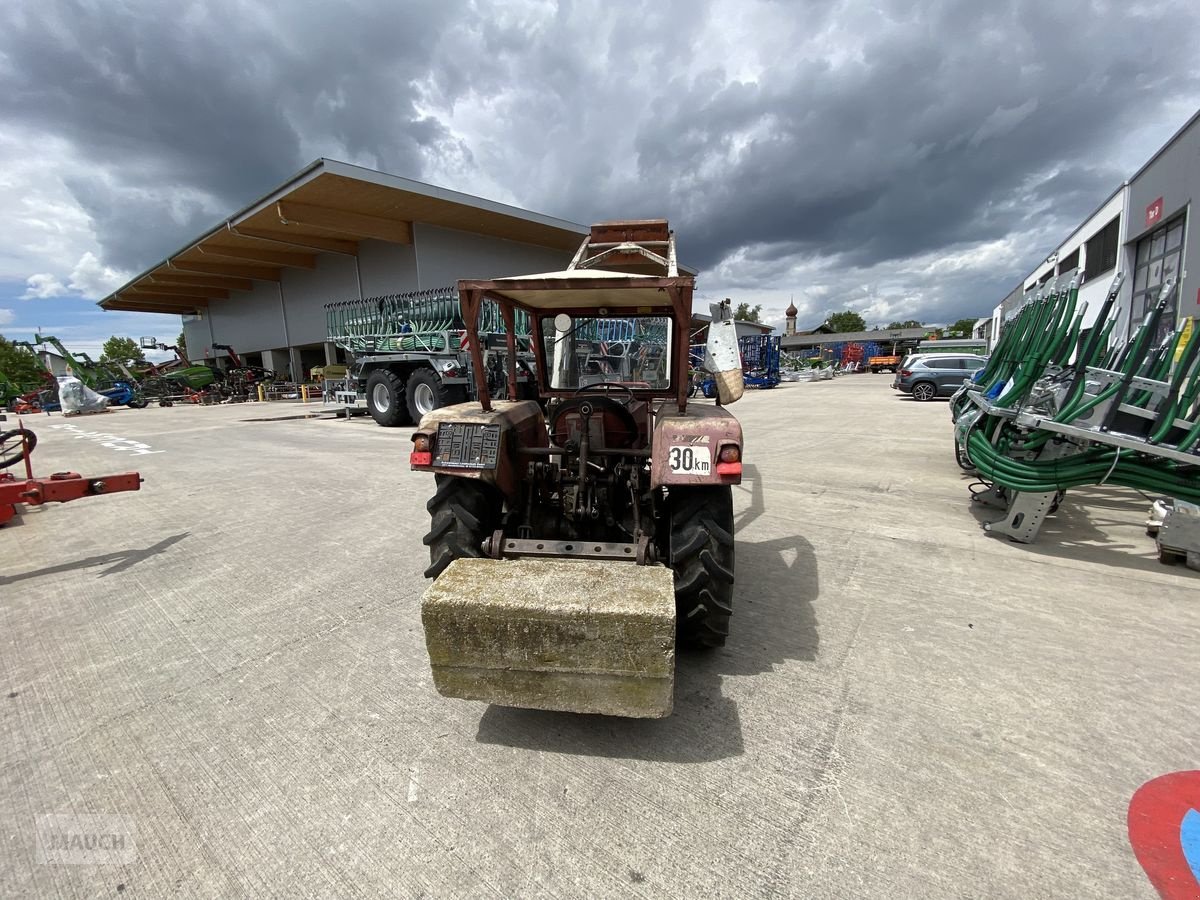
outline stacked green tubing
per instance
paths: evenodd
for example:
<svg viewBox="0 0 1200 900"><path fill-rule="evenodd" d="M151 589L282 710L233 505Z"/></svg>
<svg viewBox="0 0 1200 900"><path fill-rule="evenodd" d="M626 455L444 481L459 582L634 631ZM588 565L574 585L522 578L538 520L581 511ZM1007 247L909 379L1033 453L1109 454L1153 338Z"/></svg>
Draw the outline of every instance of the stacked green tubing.
<svg viewBox="0 0 1200 900"><path fill-rule="evenodd" d="M1128 342L1109 346L1116 323L1113 312L1122 280L1118 276L1109 292L1092 329L1083 333L1084 312L1078 309L1078 285L1073 282L1065 289L1054 288L1027 304L1003 331L986 367L974 377L975 386L991 400L991 409L1018 409L1028 402L1033 386L1048 373L1067 389L1055 414L1046 418L1056 423L1071 423L1118 395L1124 404L1145 409L1154 397L1150 391L1131 389L1132 379L1138 376L1169 384L1169 394L1162 400L1144 440L1151 447L1175 436L1174 450L1194 453L1200 438L1200 421L1181 434L1174 421L1195 414L1200 396L1200 335L1183 346L1184 336L1178 329L1155 347L1153 340L1175 285L1164 286L1154 307ZM954 399L952 413L958 425L957 433L972 463L983 478L1012 491L1053 492L1094 484L1111 484L1200 503L1200 453L1194 464L1097 442L1072 455L1057 459L1032 458L1058 435L1049 430L1020 428L1005 417L977 410L965 392ZM1090 396L1085 391L1085 371L1090 367L1119 372L1118 380ZM1104 424L1111 425L1118 410L1113 406Z"/></svg>

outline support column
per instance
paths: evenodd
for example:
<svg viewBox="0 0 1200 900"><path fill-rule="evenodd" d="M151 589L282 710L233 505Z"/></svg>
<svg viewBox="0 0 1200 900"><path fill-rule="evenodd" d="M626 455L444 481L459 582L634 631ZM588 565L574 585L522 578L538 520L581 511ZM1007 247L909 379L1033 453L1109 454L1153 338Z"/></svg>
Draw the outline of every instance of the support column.
<svg viewBox="0 0 1200 900"><path fill-rule="evenodd" d="M262 350L263 364L263 368L274 371L281 379L288 374L289 363L287 351L283 350Z"/></svg>
<svg viewBox="0 0 1200 900"><path fill-rule="evenodd" d="M332 342L324 342L325 361L326 365L333 365L337 364L337 346Z"/></svg>
<svg viewBox="0 0 1200 900"><path fill-rule="evenodd" d="M306 374L303 364L301 350L295 347L289 347L288 352L291 375L291 380L296 383L301 383L306 381Z"/></svg>

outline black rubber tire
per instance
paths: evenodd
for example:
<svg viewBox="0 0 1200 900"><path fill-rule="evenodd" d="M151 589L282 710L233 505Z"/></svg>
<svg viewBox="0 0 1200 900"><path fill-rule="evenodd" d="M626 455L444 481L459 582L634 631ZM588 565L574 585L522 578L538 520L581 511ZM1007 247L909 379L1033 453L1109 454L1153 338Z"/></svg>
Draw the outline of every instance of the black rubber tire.
<svg viewBox="0 0 1200 900"><path fill-rule="evenodd" d="M426 367L421 367L416 369L409 375L405 390L405 397L409 415L413 423L419 423L425 413L419 409L416 402L418 389L426 385L432 393L435 409L465 400L460 389L447 387L433 369Z"/></svg>
<svg viewBox="0 0 1200 900"><path fill-rule="evenodd" d="M977 471L968 454L965 447L958 442L957 438L954 438L954 444L955 460L958 466L964 471L969 473L973 473Z"/></svg>
<svg viewBox="0 0 1200 900"><path fill-rule="evenodd" d="M6 468L24 460L36 446L37 442L36 434L28 429L19 428L0 433L0 469Z"/></svg>
<svg viewBox="0 0 1200 900"><path fill-rule="evenodd" d="M405 398L405 385L400 375L388 369L377 369L371 373L367 380L366 391L368 411L377 424L386 427L394 427L412 424ZM388 401L386 408L377 406L375 400L376 387L387 391Z"/></svg>
<svg viewBox="0 0 1200 900"><path fill-rule="evenodd" d="M1158 549L1158 561L1165 565L1175 565L1178 563L1186 561L1186 554L1182 554L1160 547Z"/></svg>
<svg viewBox="0 0 1200 900"><path fill-rule="evenodd" d="M423 571L426 578L437 578L455 558L479 558L483 556L482 543L497 528L502 502L499 495L491 486L474 479L436 474L436 494L426 503L431 519L430 529L423 539L430 552L430 566Z"/></svg>
<svg viewBox="0 0 1200 900"><path fill-rule="evenodd" d="M674 573L677 620L677 646L713 648L725 645L732 613L734 575L734 530L731 487L727 486L672 487L669 498L670 546L670 565Z"/></svg>
<svg viewBox="0 0 1200 900"><path fill-rule="evenodd" d="M937 386L930 382L923 381L914 383L910 392L913 400L920 402L927 402L933 400L937 395Z"/></svg>

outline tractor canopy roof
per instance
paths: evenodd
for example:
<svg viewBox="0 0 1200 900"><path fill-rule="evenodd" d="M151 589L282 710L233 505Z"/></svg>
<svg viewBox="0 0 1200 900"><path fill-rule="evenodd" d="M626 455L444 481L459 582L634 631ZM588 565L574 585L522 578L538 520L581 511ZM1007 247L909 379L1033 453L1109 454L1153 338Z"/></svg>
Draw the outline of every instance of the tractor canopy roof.
<svg viewBox="0 0 1200 900"><path fill-rule="evenodd" d="M659 276L634 274L598 269L569 269L564 271L500 278L485 282L460 282L460 290L465 287L484 290L490 296L498 300L509 300L529 310L612 309L628 314L669 314L673 303L667 289L693 285L691 276Z"/></svg>

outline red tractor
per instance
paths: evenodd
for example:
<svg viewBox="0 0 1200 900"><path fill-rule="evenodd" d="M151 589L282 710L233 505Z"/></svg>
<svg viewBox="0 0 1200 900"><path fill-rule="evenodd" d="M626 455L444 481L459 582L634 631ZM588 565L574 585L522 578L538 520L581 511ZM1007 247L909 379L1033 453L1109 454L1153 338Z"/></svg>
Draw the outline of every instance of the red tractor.
<svg viewBox="0 0 1200 900"><path fill-rule="evenodd" d="M742 480L742 429L721 404L740 397L741 368L728 306L715 306L709 358L730 357L721 340L732 342L732 360L717 371L719 403L688 403L689 332L694 278L678 272L673 235L664 220L605 223L592 228L567 271L457 284L481 402L455 404L424 415L412 439L411 467L434 475L427 577L435 579L423 602L423 617L436 685L442 694L508 705L652 717L670 713L675 646L721 647L729 631L734 585L734 529L731 487ZM519 400L514 320L518 310L530 316L539 400ZM507 347L483 347L476 324L485 299L498 303L507 331ZM484 378L496 353L508 368L509 399L491 401Z"/></svg>

